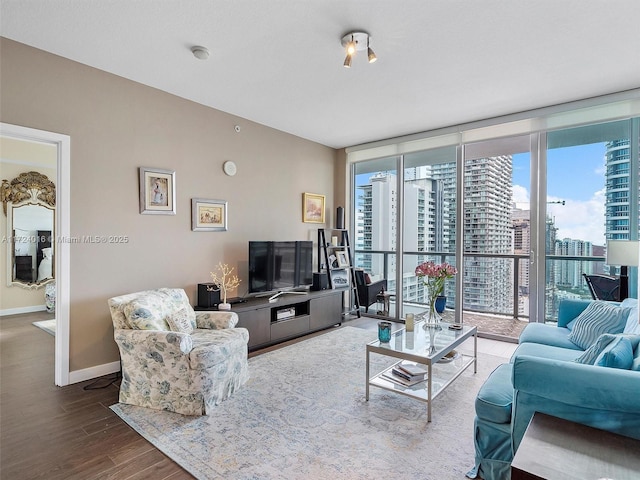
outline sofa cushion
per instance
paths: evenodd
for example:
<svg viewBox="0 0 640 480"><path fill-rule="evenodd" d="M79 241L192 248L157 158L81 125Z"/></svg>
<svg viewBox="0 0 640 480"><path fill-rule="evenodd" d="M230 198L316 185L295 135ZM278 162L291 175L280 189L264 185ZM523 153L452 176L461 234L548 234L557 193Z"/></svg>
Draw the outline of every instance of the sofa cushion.
<svg viewBox="0 0 640 480"><path fill-rule="evenodd" d="M581 350L564 348L550 345L531 343L526 343L518 346L511 358L510 362L513 363L517 357L525 355L526 356L550 359L552 360L573 361L583 353Z"/></svg>
<svg viewBox="0 0 640 480"><path fill-rule="evenodd" d="M131 296L131 300L126 303L123 308L124 315L133 329L171 331L167 321L167 317L184 308L186 309L193 327L195 328L195 313L184 290L180 289L164 288L140 292Z"/></svg>
<svg viewBox="0 0 640 480"><path fill-rule="evenodd" d="M597 339L601 335L605 333L620 333L624 330L630 310L630 309L602 301L593 301L576 319L568 339L579 347L584 350L588 349Z"/></svg>
<svg viewBox="0 0 640 480"><path fill-rule="evenodd" d="M602 352L596 359L594 364L597 366L616 368L627 370L631 368L633 361L633 351L631 343L629 339L623 336L618 336L608 344Z"/></svg>
<svg viewBox="0 0 640 480"><path fill-rule="evenodd" d="M533 343L549 345L575 350L579 350L579 347L573 343L568 338L570 332L567 328L559 327L552 325L548 325L540 323L530 323L526 325L519 338L519 343Z"/></svg>
<svg viewBox="0 0 640 480"><path fill-rule="evenodd" d="M502 364L495 369L489 376L480 389L475 400L475 407L476 415L480 418L495 423L510 423L511 419L511 412L513 400L513 389L511 381L512 369L512 364Z"/></svg>
<svg viewBox="0 0 640 480"><path fill-rule="evenodd" d="M558 313L558 321L557 323L559 327L567 327L570 322L576 318L588 307L592 300L582 299L562 299L559 304Z"/></svg>
<svg viewBox="0 0 640 480"><path fill-rule="evenodd" d="M621 303L621 307L631 309L624 329L624 333L631 334L640 334L640 321L639 306L638 299L632 298L627 298Z"/></svg>

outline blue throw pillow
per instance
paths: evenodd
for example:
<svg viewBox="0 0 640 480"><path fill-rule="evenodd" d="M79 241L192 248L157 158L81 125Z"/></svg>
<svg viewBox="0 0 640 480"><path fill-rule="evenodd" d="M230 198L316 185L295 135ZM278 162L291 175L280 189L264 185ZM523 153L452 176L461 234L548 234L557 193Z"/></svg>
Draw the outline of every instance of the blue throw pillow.
<svg viewBox="0 0 640 480"><path fill-rule="evenodd" d="M631 368L631 370L636 371L640 371L640 342L634 346L634 357L633 362ZM632 345L633 347L633 343L632 341Z"/></svg>
<svg viewBox="0 0 640 480"><path fill-rule="evenodd" d="M604 334L599 336L595 343L594 343L580 356L574 360L575 362L585 364L593 365L598 357L611 342L617 338L617 336L613 334Z"/></svg>
<svg viewBox="0 0 640 480"><path fill-rule="evenodd" d="M632 345L630 340L624 336L620 336L608 344L607 346L597 358L594 365L599 366L623 369L630 369L634 361Z"/></svg>
<svg viewBox="0 0 640 480"><path fill-rule="evenodd" d="M608 302L600 301L594 301L576 318L572 329L567 338L573 343L582 349L585 350L595 343L599 336L606 333L621 333L624 329L630 310Z"/></svg>

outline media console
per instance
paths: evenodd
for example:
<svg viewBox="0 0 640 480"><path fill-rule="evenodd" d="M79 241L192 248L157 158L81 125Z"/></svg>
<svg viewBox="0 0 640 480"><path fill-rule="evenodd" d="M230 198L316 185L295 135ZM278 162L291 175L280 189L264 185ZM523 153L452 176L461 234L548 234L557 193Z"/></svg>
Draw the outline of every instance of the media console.
<svg viewBox="0 0 640 480"><path fill-rule="evenodd" d="M272 300L266 297L246 299L246 302L234 305L231 310L239 315L238 327L248 328L249 334L248 350L254 350L279 343L286 340L331 327L342 322L343 302L343 290L334 290L310 291L308 293L292 295L281 295ZM215 310L195 306L195 311Z"/></svg>

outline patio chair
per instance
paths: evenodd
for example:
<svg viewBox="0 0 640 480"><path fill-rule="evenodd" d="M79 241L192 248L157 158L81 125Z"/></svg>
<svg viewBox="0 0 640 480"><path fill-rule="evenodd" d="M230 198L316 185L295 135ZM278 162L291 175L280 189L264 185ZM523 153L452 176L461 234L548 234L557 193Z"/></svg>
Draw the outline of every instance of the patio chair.
<svg viewBox="0 0 640 480"><path fill-rule="evenodd" d="M377 296L381 293L387 290L387 280L384 279L373 282L367 283L366 278L367 276L363 270L355 270L355 276L359 302L361 307L365 307L365 312L367 312L370 305L377 302Z"/></svg>
<svg viewBox="0 0 640 480"><path fill-rule="evenodd" d="M620 301L620 278L597 274L589 275L583 274L588 286L593 299L595 300Z"/></svg>

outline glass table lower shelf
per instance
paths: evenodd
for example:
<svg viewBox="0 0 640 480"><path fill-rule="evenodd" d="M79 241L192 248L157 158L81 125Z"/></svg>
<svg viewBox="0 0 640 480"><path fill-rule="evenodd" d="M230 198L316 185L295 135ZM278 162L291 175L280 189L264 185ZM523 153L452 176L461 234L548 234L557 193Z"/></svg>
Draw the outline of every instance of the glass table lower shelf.
<svg viewBox="0 0 640 480"><path fill-rule="evenodd" d="M441 328L434 330L421 322L416 322L414 331L408 332L403 328L393 333L390 342L382 343L377 340L366 345L366 400L369 401L370 385L390 391L409 396L427 403L427 421L431 421L433 399L473 364L475 374L477 371L477 327L464 326L459 330L450 330L448 323L442 323ZM427 371L425 380L410 386L402 385L399 380L394 380L391 371L401 363L413 363L422 365ZM371 354L377 354L398 359L394 364L372 375L371 370ZM459 352L454 350L473 337L473 355Z"/></svg>

